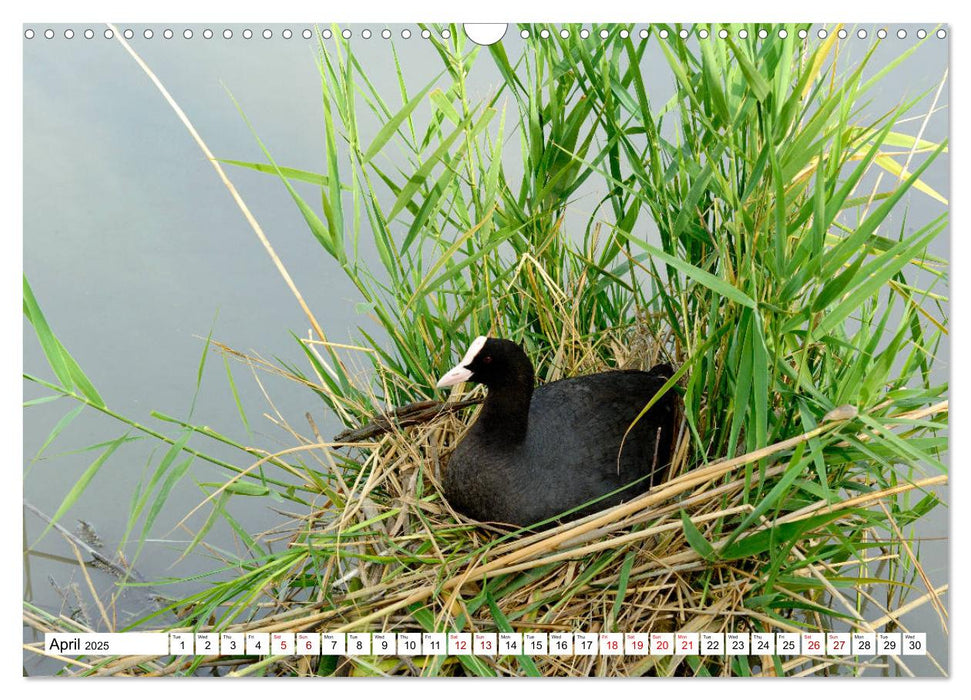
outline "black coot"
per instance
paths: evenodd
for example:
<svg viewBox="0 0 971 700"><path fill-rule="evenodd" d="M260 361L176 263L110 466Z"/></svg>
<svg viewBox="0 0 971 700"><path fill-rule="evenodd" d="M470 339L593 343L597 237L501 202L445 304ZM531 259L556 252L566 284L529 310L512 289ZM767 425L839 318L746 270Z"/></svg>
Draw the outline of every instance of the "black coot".
<svg viewBox="0 0 971 700"><path fill-rule="evenodd" d="M474 340L464 358L437 383L441 388L468 381L484 384L489 391L477 420L453 452L444 476L444 494L454 509L476 520L528 525L544 520L650 475L645 479L574 514L571 518L613 506L644 491L659 480L669 463L675 416L675 393L668 390L622 439L631 424L673 372L669 365L659 365L648 371L612 371L556 381L534 389L533 365L521 347L512 341L481 336Z"/></svg>

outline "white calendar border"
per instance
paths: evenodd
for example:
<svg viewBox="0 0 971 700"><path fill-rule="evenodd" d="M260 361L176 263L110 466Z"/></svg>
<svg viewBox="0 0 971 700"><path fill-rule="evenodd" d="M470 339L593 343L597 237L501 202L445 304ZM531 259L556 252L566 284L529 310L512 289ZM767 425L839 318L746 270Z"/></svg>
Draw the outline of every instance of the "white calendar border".
<svg viewBox="0 0 971 700"><path fill-rule="evenodd" d="M896 23L954 20L953 3L930 0L915 4L855 3L817 0L810 5L779 3L775 0L747 0L745 4L695 0L680 3L676 9L656 10L634 0L585 2L561 0L555 13L510 0L464 5L458 18L454 2L439 0L392 4L344 3L322 9L319 2L295 0L286 7L280 4L256 10L240 3L219 9L218 16L228 22L250 20L258 13L260 21L277 22L300 18L317 19L324 15L339 21L366 22L406 22L435 17L469 21L667 21L673 13L707 21L804 21L810 13L812 19L872 22L886 21L889 14ZM43 4L9 4L14 22L56 21L78 17L124 17L138 23L178 19L194 23L213 19L211 6L184 0L133 5L123 0L88 0L82 5L64 0L49 0ZM961 40L952 42L951 105L962 116L971 113L966 103L971 97L963 76L971 75ZM22 54L18 42L8 40L1 45L9 70L4 72L5 94L22 95ZM7 634L4 657L8 665L6 677L26 691L37 692L38 684L22 676L22 643ZM926 678L879 686L880 697L913 699ZM494 700L495 684L470 678L462 685L464 700L481 697ZM2 511L10 532L18 532L21 526L16 488L5 491L8 504ZM131 699L131 687L105 680L91 679L79 682L97 683L99 696ZM8 629L22 618L22 603L14 604L14 577L5 577ZM146 699L171 697L171 686L165 682L141 684L136 691ZM812 683L788 683L785 692L793 700L818 696L819 685ZM965 532L971 524L971 508L950 511L950 532ZM234 698L265 697L265 687L244 681L233 685ZM588 698L599 688L617 688L604 679L588 679L575 691L578 697ZM968 580L964 558L953 556L949 559L952 584ZM966 659L964 635L958 634L949 639L950 659ZM952 266L968 262L966 243L953 235ZM960 430L953 430L950 446L953 464L966 455ZM8 211L19 221L23 202L16 187L10 189ZM857 679L826 679L826 689L855 690ZM952 368L954 389L969 386L966 370L955 363ZM952 287L952 305L968 308L963 282ZM7 269L4 279L13 279L22 262L17 255L5 256ZM951 602L952 626L959 629L966 618L963 606ZM178 681L180 688L185 685L211 689L210 679L183 678ZM20 396L16 377L7 373L7 396ZM19 408L8 402L8 425L19 425ZM954 163L954 190L965 167L960 159ZM965 486L959 483L951 487L955 502ZM968 337L959 315L950 321ZM13 156L10 170L22 168L22 160ZM11 142L19 135L20 129L9 129ZM567 696L567 685L560 683L557 691ZM12 110L14 121L22 118L21 110ZM968 25L960 22L956 26L968 35ZM733 679L736 689L750 681ZM16 537L6 539L11 550ZM933 693L944 689L935 682ZM12 152L19 153L20 145L15 145ZM16 597L23 597L18 584ZM424 693L435 685L424 685ZM959 218L951 226L956 230Z"/></svg>

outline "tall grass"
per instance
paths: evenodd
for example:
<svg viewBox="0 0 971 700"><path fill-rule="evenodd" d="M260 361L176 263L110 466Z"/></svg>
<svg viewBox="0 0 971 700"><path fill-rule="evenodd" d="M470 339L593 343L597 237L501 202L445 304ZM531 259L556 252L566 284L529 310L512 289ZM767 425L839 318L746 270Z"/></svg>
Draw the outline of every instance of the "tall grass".
<svg viewBox="0 0 971 700"><path fill-rule="evenodd" d="M388 400L397 404L432 385L434 376L477 334L490 331L523 339L542 362L541 377L559 372L551 351L639 321L685 369L687 415L700 459L734 453L740 442L750 451L782 437L794 426L807 426L841 403L872 407L916 377L925 377L944 324L919 324L940 297L907 283L906 268L942 275L943 262L926 254L927 243L946 227L946 211L911 234L888 216L945 147L894 130L913 102L871 121L857 121L871 90L917 47L912 47L867 81L863 79L873 48L846 74L835 74L834 37L817 45L799 39L794 25L785 39L758 40L752 26L747 40L622 39L616 25L603 40L595 26L591 36L532 40L513 66L502 44L488 50L505 83L477 106L469 103L467 79L482 50L453 31L449 41L431 38L442 60L443 76L412 92L400 81L402 107L393 112L342 39L321 48L320 65L328 148L325 172L318 176L254 166L320 184L321 216L291 188L311 230L359 289L394 348L374 343L374 370L389 379ZM664 104L654 103L645 84L645 51L654 42L661 47L675 82L675 96ZM562 230L572 199L584 185L604 196L582 230ZM322 397L368 405L368 400L317 365L330 390ZM517 139L521 142L522 178L510 182L503 163L503 143ZM369 271L360 263L361 236L371 237L383 267ZM359 120L363 113L382 124L373 140L364 144ZM861 187L875 166L893 174L870 193ZM717 422L699 425L704 401ZM422 125L414 119L419 105L432 111ZM893 365L901 348L909 348L903 368ZM657 242L645 235L655 225Z"/></svg>
<svg viewBox="0 0 971 700"><path fill-rule="evenodd" d="M947 146L920 139L909 120L923 95L873 118L867 113L870 96L919 45L915 44L871 74L874 45L846 70L837 59L838 40L799 39L801 25L769 26L706 26L657 25L644 40L623 25L597 25L585 40L575 27L526 40L484 48L469 44L460 28L429 27L441 71L425 85L407 85L396 48L391 49L399 94L383 94L336 27L319 41L318 57L326 150L319 174L275 163L226 162L267 173L283 182L323 250L358 288L375 325L358 329L358 348L311 337L300 342L310 369L275 368L308 387L351 429L392 407L434 398L434 381L478 334L502 335L524 342L542 381L612 366L647 364L664 357L680 369L670 385L683 399L683 432L669 484L603 514L535 536L477 528L453 514L438 492L438 476L471 414L442 412L412 428L391 420L389 429L347 445L290 429L299 446L271 460L299 482L297 489L255 478L253 468L212 493L212 519L226 517L224 499L253 487L313 510L295 525L284 550L273 553L254 540L252 562L226 562L239 574L190 598L186 624L291 629L696 629L872 629L871 608L891 624L916 578L945 623L946 613L905 531L940 502L934 489L945 480L946 385L933 385L931 369L946 329L946 263L928 253L928 245L947 228L947 210L913 228L904 223L908 196L944 199L921 178ZM748 659L461 659L350 659L340 666L267 661L242 666L241 673L600 674L751 674ZM486 97L474 101L469 77L484 62L498 72L502 83ZM759 660L759 673L832 672L840 665ZM646 78L662 70L674 93L660 99ZM48 341L43 344L64 390L70 388ZM365 263L368 248L376 251L378 268ZM656 46L666 65L647 59ZM881 604L874 585L888 587Z"/></svg>

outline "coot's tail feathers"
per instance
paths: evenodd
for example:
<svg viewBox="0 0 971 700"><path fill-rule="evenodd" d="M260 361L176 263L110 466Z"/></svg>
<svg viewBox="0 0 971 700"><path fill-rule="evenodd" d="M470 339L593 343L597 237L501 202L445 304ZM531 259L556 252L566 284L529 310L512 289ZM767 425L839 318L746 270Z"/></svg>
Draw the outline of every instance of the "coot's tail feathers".
<svg viewBox="0 0 971 700"><path fill-rule="evenodd" d="M661 363L648 370L648 374L649 374L667 379L674 375L674 368L668 363Z"/></svg>

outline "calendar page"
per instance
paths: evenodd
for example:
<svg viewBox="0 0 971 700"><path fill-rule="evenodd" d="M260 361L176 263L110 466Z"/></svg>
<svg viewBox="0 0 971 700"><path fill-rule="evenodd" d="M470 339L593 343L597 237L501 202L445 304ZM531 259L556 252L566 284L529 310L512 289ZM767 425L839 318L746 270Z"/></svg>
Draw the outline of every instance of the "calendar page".
<svg viewBox="0 0 971 700"><path fill-rule="evenodd" d="M938 22L640 22L632 21L471 23L286 21L258 22L25 22L23 26L23 674L30 677L945 677L949 675L950 25Z"/></svg>

